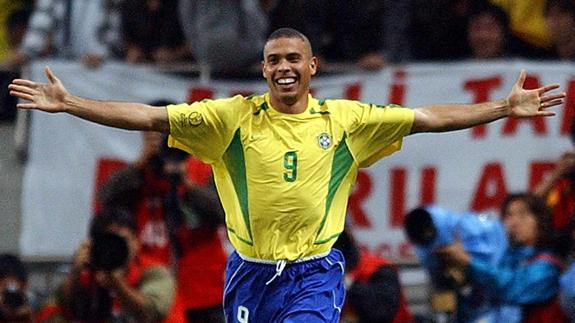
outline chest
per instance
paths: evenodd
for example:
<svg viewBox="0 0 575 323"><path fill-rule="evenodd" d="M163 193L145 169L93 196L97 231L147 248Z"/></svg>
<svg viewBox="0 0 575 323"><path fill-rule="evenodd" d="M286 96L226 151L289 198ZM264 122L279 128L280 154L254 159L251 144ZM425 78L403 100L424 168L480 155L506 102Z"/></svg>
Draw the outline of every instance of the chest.
<svg viewBox="0 0 575 323"><path fill-rule="evenodd" d="M318 117L305 119L287 118L264 118L253 122L242 129L242 144L244 148L247 164L260 169L270 169L281 170L296 167L303 169L329 164L333 158L334 153L344 138L345 129L327 117Z"/></svg>

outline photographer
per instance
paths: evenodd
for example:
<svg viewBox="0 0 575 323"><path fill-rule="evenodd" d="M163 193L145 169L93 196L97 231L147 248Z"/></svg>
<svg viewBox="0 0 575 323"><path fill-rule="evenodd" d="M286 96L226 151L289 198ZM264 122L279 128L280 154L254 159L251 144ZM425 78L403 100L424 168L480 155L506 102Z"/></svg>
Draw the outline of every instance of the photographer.
<svg viewBox="0 0 575 323"><path fill-rule="evenodd" d="M28 275L26 269L23 264L17 256L9 254L2 254L0 257L0 322L32 322L32 308L30 304L26 293L27 287Z"/></svg>
<svg viewBox="0 0 575 323"><path fill-rule="evenodd" d="M456 266L451 266L437 251L446 246L458 243L470 254L488 263L494 264L499 260L507 244L503 227L497 218L487 214L480 214L469 212L457 213L435 206L426 206L413 209L405 217L405 231L408 238L414 245L416 253L422 265L428 273L432 284L432 293L431 300L433 309L438 313L454 314L454 322L477 322L490 312L489 300L491 296L486 290L470 284L467 280L466 273Z"/></svg>
<svg viewBox="0 0 575 323"><path fill-rule="evenodd" d="M535 188L533 192L536 195L544 199L551 210L552 223L554 228L558 230L565 229L570 222L574 218L575 210L575 151L571 150L563 153L561 157L555 162L555 167ZM571 143L575 148L575 119L571 122L570 139Z"/></svg>
<svg viewBox="0 0 575 323"><path fill-rule="evenodd" d="M223 222L223 210L219 201L209 166L193 159L185 152L167 147L165 135L155 132L142 132L143 144L140 155L136 162L123 168L112 174L101 189L99 196L104 208L121 208L133 213L138 223L138 236L142 246L139 256L145 263L161 263L167 266L175 265L177 269L177 303L182 305L188 322L223 322L222 298L226 257L218 232L219 227ZM172 264L172 259L178 262Z"/></svg>
<svg viewBox="0 0 575 323"><path fill-rule="evenodd" d="M172 304L174 295L174 281L167 267L156 265L152 266L142 264L138 257L140 245L136 233L136 225L131 214L118 210L106 210L93 218L90 229L90 239L80 245L74 258L70 274L44 308L44 313L50 313L40 316L38 321L43 322L161 322L166 316Z"/></svg>
<svg viewBox="0 0 575 323"><path fill-rule="evenodd" d="M530 193L508 194L501 207L501 221L505 228L509 244L500 260L496 263L488 262L465 250L461 243L456 242L441 248L438 252L449 264L464 271L471 285L487 291L491 297L492 310L484 322L533 322L560 323L565 322L559 303L559 279L564 263L553 251L553 234L550 213L543 200Z"/></svg>

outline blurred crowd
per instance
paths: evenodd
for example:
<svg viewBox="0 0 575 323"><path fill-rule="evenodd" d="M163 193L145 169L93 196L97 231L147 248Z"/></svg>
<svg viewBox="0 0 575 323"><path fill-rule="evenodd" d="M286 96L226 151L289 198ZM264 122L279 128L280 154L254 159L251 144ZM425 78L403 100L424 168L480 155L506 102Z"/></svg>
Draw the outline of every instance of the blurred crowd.
<svg viewBox="0 0 575 323"><path fill-rule="evenodd" d="M372 0L349 1L331 0L216 0L0 0L0 64L6 69L17 69L30 60L39 57L54 57L79 60L94 68L108 59L124 60L129 63L151 63L158 64L193 63L206 65L213 74L247 74L259 65L263 42L271 31L281 27L291 27L301 31L310 38L316 55L321 58L320 70L342 63L368 70L380 69L391 63L438 60L522 58L568 60L575 60L575 4L569 0Z"/></svg>

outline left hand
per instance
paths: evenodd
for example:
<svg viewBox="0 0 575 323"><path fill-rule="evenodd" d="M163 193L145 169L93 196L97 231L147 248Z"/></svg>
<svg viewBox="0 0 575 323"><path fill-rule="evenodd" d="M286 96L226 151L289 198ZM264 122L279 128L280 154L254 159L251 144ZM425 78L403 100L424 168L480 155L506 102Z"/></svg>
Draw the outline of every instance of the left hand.
<svg viewBox="0 0 575 323"><path fill-rule="evenodd" d="M536 89L527 90L523 88L526 77L526 71L522 70L517 81L508 95L506 99L508 105L510 109L510 117L518 118L540 116L551 116L555 115L555 112L546 110L549 108L563 103L563 98L567 95L563 92L559 93L548 94L549 91L559 88L560 85L555 83L543 86Z"/></svg>

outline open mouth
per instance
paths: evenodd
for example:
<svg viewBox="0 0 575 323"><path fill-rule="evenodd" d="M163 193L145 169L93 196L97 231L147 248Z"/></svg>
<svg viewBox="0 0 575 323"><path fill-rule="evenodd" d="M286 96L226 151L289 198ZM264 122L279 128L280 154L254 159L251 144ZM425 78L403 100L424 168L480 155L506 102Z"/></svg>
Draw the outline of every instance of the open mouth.
<svg viewBox="0 0 575 323"><path fill-rule="evenodd" d="M297 78L295 77L282 77L275 80L276 84L277 84L282 87L289 87L295 84L297 80Z"/></svg>

